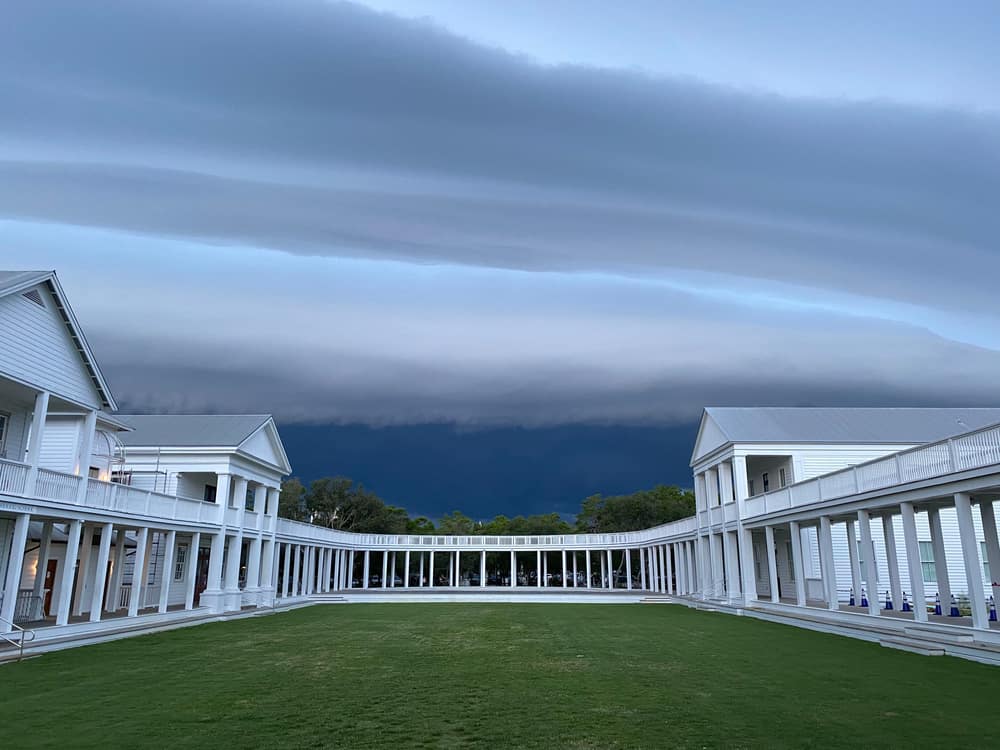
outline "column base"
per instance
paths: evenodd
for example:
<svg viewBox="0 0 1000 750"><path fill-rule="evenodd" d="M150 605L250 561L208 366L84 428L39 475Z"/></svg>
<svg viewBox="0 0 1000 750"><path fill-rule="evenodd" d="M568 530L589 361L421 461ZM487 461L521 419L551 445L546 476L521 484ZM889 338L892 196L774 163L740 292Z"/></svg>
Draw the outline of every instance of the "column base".
<svg viewBox="0 0 1000 750"><path fill-rule="evenodd" d="M239 611L242 607L242 600L243 592L239 589L233 590L226 590L224 594L224 604L226 612L232 612Z"/></svg>
<svg viewBox="0 0 1000 750"><path fill-rule="evenodd" d="M201 593L199 600L199 607L205 607L213 613L223 613L226 608L226 596L225 592L219 589L207 589Z"/></svg>

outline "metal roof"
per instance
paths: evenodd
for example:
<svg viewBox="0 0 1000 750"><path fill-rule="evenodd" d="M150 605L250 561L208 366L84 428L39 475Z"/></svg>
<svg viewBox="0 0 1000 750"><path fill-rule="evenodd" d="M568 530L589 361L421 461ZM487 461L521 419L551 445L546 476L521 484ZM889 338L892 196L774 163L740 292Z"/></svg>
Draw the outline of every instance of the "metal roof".
<svg viewBox="0 0 1000 750"><path fill-rule="evenodd" d="M705 412L716 424L730 442L871 443L925 443L939 440L1000 422L1000 408L872 408L730 407L706 407Z"/></svg>
<svg viewBox="0 0 1000 750"><path fill-rule="evenodd" d="M139 447L217 447L236 448L270 419L270 415L221 415L199 414L173 415L142 415L116 414L119 420L132 428L130 432L121 433L119 437L126 446Z"/></svg>

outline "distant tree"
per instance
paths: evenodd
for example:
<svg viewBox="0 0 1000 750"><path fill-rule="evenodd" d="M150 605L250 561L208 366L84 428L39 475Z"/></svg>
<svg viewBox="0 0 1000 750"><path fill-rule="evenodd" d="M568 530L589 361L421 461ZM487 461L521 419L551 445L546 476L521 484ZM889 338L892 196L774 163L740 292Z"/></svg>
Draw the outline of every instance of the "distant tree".
<svg viewBox="0 0 1000 750"><path fill-rule="evenodd" d="M282 482L279 498L278 516L294 520L304 520L307 516L305 502L306 489L298 478L293 477Z"/></svg>
<svg viewBox="0 0 1000 750"><path fill-rule="evenodd" d="M695 511L694 492L673 486L658 485L652 489L625 495L604 497L598 494L586 498L577 517L577 530L587 533L601 533L639 530L693 515Z"/></svg>
<svg viewBox="0 0 1000 750"><path fill-rule="evenodd" d="M423 516L413 518L408 518L406 526L406 532L410 534L432 534L436 530L433 521Z"/></svg>
<svg viewBox="0 0 1000 750"><path fill-rule="evenodd" d="M458 535L471 535L475 529L476 525L472 519L459 511L455 510L442 516L437 526L438 532L443 534Z"/></svg>
<svg viewBox="0 0 1000 750"><path fill-rule="evenodd" d="M305 494L306 512L312 523L330 528L361 533L405 533L409 516L404 509L386 505L382 499L351 479L344 477L330 477L315 480Z"/></svg>

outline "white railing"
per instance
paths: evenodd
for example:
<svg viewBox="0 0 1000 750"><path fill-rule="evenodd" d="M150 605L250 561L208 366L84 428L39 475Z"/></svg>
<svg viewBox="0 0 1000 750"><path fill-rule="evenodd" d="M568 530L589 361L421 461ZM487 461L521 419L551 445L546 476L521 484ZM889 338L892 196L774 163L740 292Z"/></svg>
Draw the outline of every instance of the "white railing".
<svg viewBox="0 0 1000 750"><path fill-rule="evenodd" d="M4 459L0 459L0 494L23 495L29 468L27 464L15 462Z"/></svg>
<svg viewBox="0 0 1000 750"><path fill-rule="evenodd" d="M784 488L755 496L745 501L745 517L752 517L812 503L837 499L894 486L934 478L961 471L1000 465L1000 425L994 425L961 435L896 453L790 485Z"/></svg>
<svg viewBox="0 0 1000 750"><path fill-rule="evenodd" d="M128 609L130 605L132 588L132 584L122 584L118 592L117 603L117 609Z"/></svg>
<svg viewBox="0 0 1000 750"><path fill-rule="evenodd" d="M76 502L81 476L42 468L38 468L35 495L40 498L64 502Z"/></svg>

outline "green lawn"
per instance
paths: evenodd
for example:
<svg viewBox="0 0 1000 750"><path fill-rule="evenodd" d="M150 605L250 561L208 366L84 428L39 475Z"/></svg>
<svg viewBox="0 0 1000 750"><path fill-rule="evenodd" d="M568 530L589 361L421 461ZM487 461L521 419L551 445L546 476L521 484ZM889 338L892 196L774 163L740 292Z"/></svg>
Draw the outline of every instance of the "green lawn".
<svg viewBox="0 0 1000 750"><path fill-rule="evenodd" d="M398 747L541 747L550 748L776 746L995 746L1000 739L1000 669L946 657L925 658L857 641L759 621L665 605L511 604L361 604L313 607L279 615L202 626L55 653L0 668L0 733L5 747Z"/></svg>

